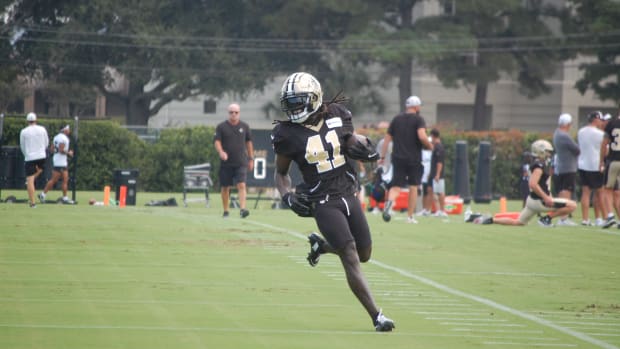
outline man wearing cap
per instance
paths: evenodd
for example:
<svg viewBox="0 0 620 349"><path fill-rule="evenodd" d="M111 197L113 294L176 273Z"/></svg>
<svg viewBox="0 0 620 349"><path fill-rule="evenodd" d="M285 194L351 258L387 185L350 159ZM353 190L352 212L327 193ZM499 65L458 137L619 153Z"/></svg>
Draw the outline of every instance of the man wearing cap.
<svg viewBox="0 0 620 349"><path fill-rule="evenodd" d="M420 97L411 96L405 102L406 112L396 115L392 120L385 136L383 146L380 153L381 157L378 163L381 165L387 153L389 144L393 141L392 162L394 171L388 194L388 198L384 207L382 217L384 221L389 222L391 218L390 212L394 202L400 194L401 187L409 187L407 223L417 223L413 215L415 211L418 193L418 186L420 185L423 168L421 161L421 152L422 148L433 150L433 145L429 142L426 130L425 119L419 114L421 103Z"/></svg>
<svg viewBox="0 0 620 349"><path fill-rule="evenodd" d="M49 140L47 132L45 128L37 124L37 118L36 114L31 112L27 114L27 118L28 126L22 129L20 133L20 147L24 156L25 166L26 181L30 207L36 207L35 200L35 180L42 172L44 168L47 154L46 149L49 144Z"/></svg>
<svg viewBox="0 0 620 349"><path fill-rule="evenodd" d="M600 129L603 123L603 115L598 111L588 114L588 124L579 129L577 136L580 152L578 159L578 170L582 191L581 198L582 224L587 226L592 225L589 218L591 192L594 192L593 202L595 209L595 215L597 224L603 225L600 209L602 202L602 192L600 189L603 183L603 174L598 167L600 155L600 146L604 136L604 132Z"/></svg>
<svg viewBox="0 0 620 349"><path fill-rule="evenodd" d="M577 159L580 153L579 145L574 141L569 133L572 125L572 116L567 113L562 113L558 119L558 126L553 135L553 146L556 152L554 172L554 183L555 189L559 198L572 199L576 184L577 166ZM577 224L567 217L561 217L557 224L559 226L573 226Z"/></svg>
<svg viewBox="0 0 620 349"><path fill-rule="evenodd" d="M63 193L62 202L68 204L74 203L67 196L69 176L68 169L68 157L73 157L73 151L69 149L69 143L70 125L66 125L61 127L59 133L53 138L53 171L51 179L47 183L42 193L39 194L39 198L42 204L45 202L46 195L49 190L51 190L60 178L62 175L62 191Z"/></svg>

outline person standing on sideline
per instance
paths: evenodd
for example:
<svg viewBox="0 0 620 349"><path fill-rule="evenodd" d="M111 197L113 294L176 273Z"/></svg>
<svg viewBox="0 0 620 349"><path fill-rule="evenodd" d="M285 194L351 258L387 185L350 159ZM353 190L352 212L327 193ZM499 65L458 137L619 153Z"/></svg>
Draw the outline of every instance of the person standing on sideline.
<svg viewBox="0 0 620 349"><path fill-rule="evenodd" d="M599 111L588 114L588 124L579 129L577 136L580 151L578 159L578 169L581 185L581 201L582 225L589 226L592 224L589 218L590 204L590 199L593 192L593 207L600 208L602 198L600 189L603 184L604 176L599 167L600 151L604 133L600 128L603 122L603 116ZM595 215L596 221L601 220L600 214L600 210L595 209Z"/></svg>
<svg viewBox="0 0 620 349"><path fill-rule="evenodd" d="M31 112L26 115L28 126L21 130L20 135L20 147L24 156L25 166L26 181L30 207L35 209L35 180L43 171L47 157L46 150L49 144L49 140L47 132L45 128L37 124L37 118L36 114Z"/></svg>
<svg viewBox="0 0 620 349"><path fill-rule="evenodd" d="M248 216L249 212L246 207L246 199L247 193L246 185L247 171L253 171L254 165L253 156L254 152L250 128L248 124L240 120L240 106L235 103L228 105L228 120L217 125L215 133L214 142L215 148L221 160L219 174L219 178L221 186L221 195L223 207L223 217L228 217L229 213L230 189L235 184L239 197L240 215L242 219Z"/></svg>
<svg viewBox="0 0 620 349"><path fill-rule="evenodd" d="M275 184L283 200L299 217L313 217L323 238L315 233L309 235L310 250L307 259L311 266L317 266L321 254L330 253L338 255L342 264L349 287L370 316L375 330L382 332L392 331L395 322L385 316L376 305L361 267L361 262L367 262L371 257L372 243L369 226L360 202L356 197L356 180L346 159L370 161L377 161L378 153L367 144L363 144L354 133L351 112L340 103L342 99L335 98L330 102L323 102L323 93L319 82L312 74L297 72L287 77L282 87L280 98L282 108L289 120L276 123L271 135L272 143L276 155ZM304 181L293 190L289 172L292 162L296 162Z"/></svg>
<svg viewBox="0 0 620 349"><path fill-rule="evenodd" d="M430 216L433 210L433 206L434 198L432 184L432 178L430 177L432 152L432 150L422 149L421 159L423 168L423 173L421 178L422 196L422 209L415 215L420 216ZM428 140L432 143L431 139Z"/></svg>
<svg viewBox="0 0 620 349"><path fill-rule="evenodd" d="M73 204L72 200L69 199L67 195L69 178L68 163L68 157L73 157L73 151L69 149L69 142L70 126L67 124L61 128L58 134L54 138L52 143L53 149L53 170L51 179L47 183L42 193L39 194L39 199L41 203L45 203L45 200L47 192L52 189L59 179L62 177L62 191L63 193L62 202L66 204Z"/></svg>
<svg viewBox="0 0 620 349"><path fill-rule="evenodd" d="M620 118L612 118L605 127L604 132L604 137L601 143L599 163L599 169L604 175L602 203L603 214L607 217L602 228L609 228L616 223L614 212L614 203L613 205L614 190L618 182L618 176L620 176L620 147L616 146L620 143Z"/></svg>
<svg viewBox="0 0 620 349"><path fill-rule="evenodd" d="M553 146L556 151L556 158L554 171L556 181L555 186L558 198L571 199L575 191L577 170L577 159L580 153L579 145L574 141L569 133L572 125L572 117L569 113L564 113L559 116L558 122L558 126L553 135ZM557 223L558 226L575 226L576 224L566 216L559 219Z"/></svg>
<svg viewBox="0 0 620 349"><path fill-rule="evenodd" d="M430 133L433 146L431 161L431 171L430 176L433 192L437 196L438 204L438 209L434 216L441 217L446 217L448 216L445 210L445 183L444 174L445 152L444 147L441 141L439 129L432 129Z"/></svg>
<svg viewBox="0 0 620 349"><path fill-rule="evenodd" d="M393 141L392 161L394 172L388 195L388 199L385 204L382 217L385 222L389 222L391 218L391 208L398 197L402 187L409 186L407 223L417 223L414 217L415 208L417 202L418 190L423 172L421 161L421 152L423 148L431 150L434 148L427 138L425 119L419 114L421 103L420 97L411 96L405 101L406 111L395 116L391 122L384 139L384 143L379 164L381 164L387 152L387 145Z"/></svg>

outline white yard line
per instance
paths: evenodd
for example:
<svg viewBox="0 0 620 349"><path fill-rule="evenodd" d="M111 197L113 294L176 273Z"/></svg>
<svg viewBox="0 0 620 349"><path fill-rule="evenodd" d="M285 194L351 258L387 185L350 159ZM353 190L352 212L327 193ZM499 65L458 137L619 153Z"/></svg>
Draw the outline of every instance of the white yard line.
<svg viewBox="0 0 620 349"><path fill-rule="evenodd" d="M485 298L464 292L439 283L435 281L400 268L372 259L370 263L386 270L389 270L401 275L458 297L470 300L503 311L512 315L558 331L604 349L620 349L616 346L583 333L557 324L548 320L507 306ZM294 237L306 240L307 237L298 232L285 229L268 224L253 221L249 221L253 224L283 232Z"/></svg>

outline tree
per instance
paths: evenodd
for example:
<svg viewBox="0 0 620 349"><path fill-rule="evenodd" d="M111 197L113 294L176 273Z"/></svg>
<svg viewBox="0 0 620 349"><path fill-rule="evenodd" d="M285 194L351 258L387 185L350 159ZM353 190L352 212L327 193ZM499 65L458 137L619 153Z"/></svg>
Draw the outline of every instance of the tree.
<svg viewBox="0 0 620 349"><path fill-rule="evenodd" d="M620 23L620 2L610 0L594 1L576 0L571 2L570 12L571 16L564 23L564 31L571 37L570 44L580 48L578 52L583 55L596 57L596 61L581 64L579 69L584 72L583 77L578 80L576 84L577 89L583 94L588 90L592 90L601 100L611 100L620 106L620 62L618 58L620 54L620 33L618 23Z"/></svg>
<svg viewBox="0 0 620 349"><path fill-rule="evenodd" d="M216 1L171 0L152 2L133 0L95 0L87 2L24 1L17 2L9 24L14 28L21 28L25 30L15 46L20 64L29 74L64 82L76 82L97 87L101 94L126 104L127 124L146 125L150 116L155 115L161 107L173 100L181 101L196 95L218 96L231 91L241 96L255 89L261 89L273 73L269 52L263 53L248 46L258 46L259 42L242 38L261 31L261 7L257 4L240 0L224 2Z"/></svg>
<svg viewBox="0 0 620 349"><path fill-rule="evenodd" d="M451 13L446 15L421 19L418 24L419 30L433 44L425 55L420 55L420 63L432 70L446 87L455 87L461 84L475 86L474 114L472 129L477 130L490 129L492 118L485 111L488 88L489 84L498 80L504 74L518 81L521 92L531 98L550 91L545 79L551 77L557 68L557 63L566 57L567 52L554 48L561 39L554 35L550 27L550 18L559 14L554 8L544 6L542 1L501 0L484 2L482 7L480 1L459 1Z"/></svg>
<svg viewBox="0 0 620 349"><path fill-rule="evenodd" d="M499 80L503 74L516 78L523 93L532 98L550 90L544 80L553 74L557 60L564 56L564 52L544 48L551 42L558 40L553 34L546 21L551 16L557 15L557 11L544 6L539 0L449 1L440 1L443 8L439 14L413 19L411 13L417 0L394 0L384 2L382 17L362 36L375 41L374 47L367 56L384 67L386 76L398 78L399 96L402 102L411 94L411 82L415 67L429 69L446 87L475 86L474 115L473 129L488 129L492 123L485 111L489 83Z"/></svg>
<svg viewBox="0 0 620 349"><path fill-rule="evenodd" d="M145 125L150 117L172 100L180 101L198 95L217 97L230 91L242 98L251 90L261 90L272 78L298 70L310 70L325 83L326 91L336 94L342 87L355 87L361 96L354 101L357 108L381 108L376 91L371 91L359 65L338 55L336 43L350 31L363 27L370 12L361 0L343 2L334 0L318 2L305 0L291 1L280 0L256 1L235 0L224 2L212 0L167 0L156 2L106 0L55 2L40 0L24 0L16 3L9 25L24 32L15 46L21 65L28 74L64 83L76 82L97 87L99 91L110 99L120 101L126 106L128 124Z"/></svg>

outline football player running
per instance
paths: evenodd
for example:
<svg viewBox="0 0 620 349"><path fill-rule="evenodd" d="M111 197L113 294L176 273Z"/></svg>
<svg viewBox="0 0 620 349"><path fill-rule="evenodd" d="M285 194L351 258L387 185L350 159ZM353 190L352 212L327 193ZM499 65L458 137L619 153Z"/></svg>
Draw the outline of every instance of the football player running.
<svg viewBox="0 0 620 349"><path fill-rule="evenodd" d="M349 287L370 315L376 331L391 331L395 326L392 320L384 316L375 303L367 282L362 272L360 262L367 262L371 257L372 244L369 227L360 202L356 197L356 178L346 165L348 159L367 161L377 161L378 155L366 137L355 135L350 111L340 104L343 99L335 98L330 102L323 102L323 93L319 81L309 73L297 72L287 77L282 87L280 99L282 110L288 115L288 121L278 122L272 132L272 142L276 156L276 169L275 178L276 186L283 200L300 217L313 217L324 239L314 232L308 237L311 249L307 258L310 266L316 266L322 253L333 253L338 255L344 268ZM293 190L289 170L292 162L296 162L304 181Z"/></svg>

